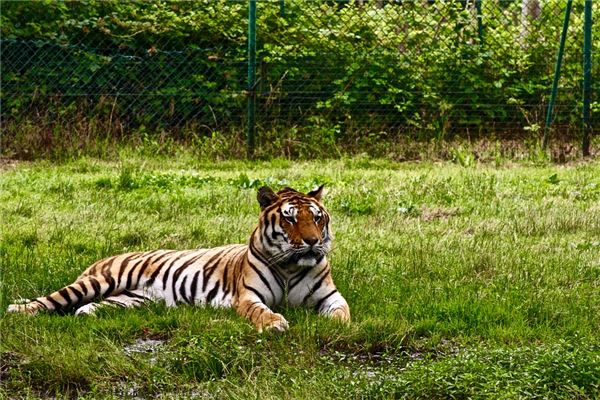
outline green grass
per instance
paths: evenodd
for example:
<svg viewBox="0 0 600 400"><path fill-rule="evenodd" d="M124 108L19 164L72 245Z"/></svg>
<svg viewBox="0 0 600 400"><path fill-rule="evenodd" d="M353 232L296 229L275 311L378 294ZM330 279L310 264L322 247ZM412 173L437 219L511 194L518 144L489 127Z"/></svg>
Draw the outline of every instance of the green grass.
<svg viewBox="0 0 600 400"><path fill-rule="evenodd" d="M334 161L200 162L184 154L178 157L146 159L137 155L112 162L85 159L57 165L45 162L21 163L0 172L1 371L0 396L174 397L259 398L594 398L600 396L600 165L599 161L558 166L545 163L401 163L361 157ZM50 315L31 317L3 313L13 298L44 295L72 281L88 264L107 255L134 250L205 247L246 241L257 219L256 187L265 184L308 190L323 182L329 189L324 201L332 216L336 240L331 257L334 279L351 306L354 321L348 327L322 318L307 310L280 308L292 327L285 334L259 333L232 311L184 307L169 310L160 303L136 310L103 310L97 318ZM141 339L160 340L152 352L134 351L131 346Z"/></svg>

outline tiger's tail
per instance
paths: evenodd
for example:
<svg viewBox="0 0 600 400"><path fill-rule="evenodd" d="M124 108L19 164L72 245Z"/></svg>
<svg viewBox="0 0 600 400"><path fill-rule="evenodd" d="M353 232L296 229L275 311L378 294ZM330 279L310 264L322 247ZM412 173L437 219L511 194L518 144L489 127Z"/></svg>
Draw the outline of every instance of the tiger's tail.
<svg viewBox="0 0 600 400"><path fill-rule="evenodd" d="M67 310L73 307L82 305L103 297L118 293L122 288L118 288L114 278L109 276L100 275L96 276L87 275L81 277L73 283L46 296L39 297L33 300L21 304L15 303L8 306L7 312L17 312L34 315L40 310L55 311Z"/></svg>

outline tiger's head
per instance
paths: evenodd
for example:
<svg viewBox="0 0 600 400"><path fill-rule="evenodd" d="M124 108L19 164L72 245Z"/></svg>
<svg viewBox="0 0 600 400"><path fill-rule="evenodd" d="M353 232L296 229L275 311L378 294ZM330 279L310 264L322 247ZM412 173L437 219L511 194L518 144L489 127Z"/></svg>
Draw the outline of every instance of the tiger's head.
<svg viewBox="0 0 600 400"><path fill-rule="evenodd" d="M277 265L283 268L292 267L313 267L319 264L325 257L331 248L332 235L329 228L330 219L329 215L321 203L323 192L323 185L318 188L306 194L287 187L275 193L271 188L265 186L259 189L257 198L261 208L261 213L257 232L262 251L268 259L269 265Z"/></svg>

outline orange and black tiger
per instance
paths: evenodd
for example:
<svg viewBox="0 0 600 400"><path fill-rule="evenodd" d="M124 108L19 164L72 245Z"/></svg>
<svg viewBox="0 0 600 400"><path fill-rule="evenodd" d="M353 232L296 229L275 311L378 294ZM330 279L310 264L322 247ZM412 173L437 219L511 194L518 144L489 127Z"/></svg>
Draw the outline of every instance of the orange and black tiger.
<svg viewBox="0 0 600 400"><path fill-rule="evenodd" d="M53 293L22 304L11 304L7 311L34 314L40 310L50 311L76 309L75 314L91 314L100 307L108 305L127 307L137 307L148 301L164 300L169 307L181 303L222 307L234 307L238 314L250 320L258 330L271 329L282 331L288 328L288 322L281 314L273 312L270 307L280 304L286 295L290 305L301 305L314 308L318 313L344 321L350 321L349 306L334 285L327 256L332 244L329 215L321 203L322 186L306 195L288 187L276 193L268 187L260 188L257 196L261 211L258 225L250 237L248 244L237 244L207 249L185 250L161 250L128 253L106 258L95 263L83 272L75 282Z"/></svg>

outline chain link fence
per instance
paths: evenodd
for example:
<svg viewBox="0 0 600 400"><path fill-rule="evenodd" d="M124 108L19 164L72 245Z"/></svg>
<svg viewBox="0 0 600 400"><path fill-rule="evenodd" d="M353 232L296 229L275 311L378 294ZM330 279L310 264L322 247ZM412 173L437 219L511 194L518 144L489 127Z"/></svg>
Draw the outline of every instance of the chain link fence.
<svg viewBox="0 0 600 400"><path fill-rule="evenodd" d="M322 120L338 123L341 129L376 130L440 137L448 135L522 134L523 130L539 131L543 123L552 80L565 2L509 1L360 1L312 2L287 0L284 4L285 29L276 36L263 37L259 80L262 124L277 126L282 120L302 124ZM564 67L555 114L555 129L566 132L579 129L581 117L582 41L582 6L573 13L565 51Z"/></svg>
<svg viewBox="0 0 600 400"><path fill-rule="evenodd" d="M101 131L120 136L161 130L170 135L181 135L182 131L204 133L227 126L243 124L242 105L244 101L246 59L245 52L245 2L218 3L214 2L86 2L10 2L2 5L5 22L2 29L2 121L4 126L15 131L9 136L18 137L23 126L36 125L46 132L48 142L61 128L78 125L83 134L89 131ZM222 29L215 22L238 27L232 33Z"/></svg>
<svg viewBox="0 0 600 400"><path fill-rule="evenodd" d="M296 130L312 131L335 142L359 135L394 139L398 134L420 139L443 138L455 135L463 137L500 136L518 137L542 133L565 6L564 0L335 0L321 1L301 0L257 1L257 82L250 88L247 81L248 58L247 51L248 8L247 1L140 2L91 1L79 2L2 2L1 111L4 148L28 135L35 135L38 145L49 144L67 130L92 139L98 136L119 137L159 132L177 139L219 134L244 136L247 126L247 96L255 96L257 133ZM575 1L567 38L563 66L552 128L558 134L575 135L581 131L582 83L583 1ZM598 78L592 83L592 111L598 113ZM593 56L598 54L598 23L593 28ZM600 71L597 62L592 67L592 77L597 77ZM594 15L600 15L600 2L593 2ZM598 121L592 114L592 125L597 131Z"/></svg>

